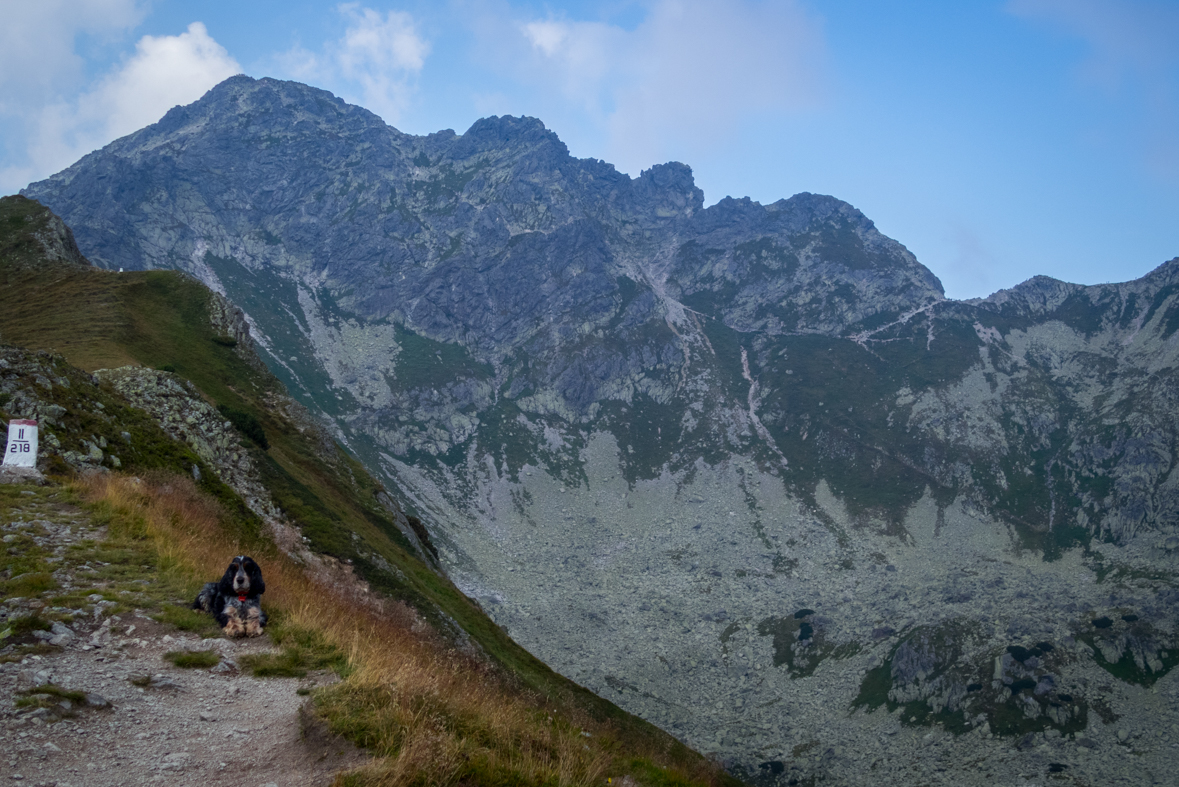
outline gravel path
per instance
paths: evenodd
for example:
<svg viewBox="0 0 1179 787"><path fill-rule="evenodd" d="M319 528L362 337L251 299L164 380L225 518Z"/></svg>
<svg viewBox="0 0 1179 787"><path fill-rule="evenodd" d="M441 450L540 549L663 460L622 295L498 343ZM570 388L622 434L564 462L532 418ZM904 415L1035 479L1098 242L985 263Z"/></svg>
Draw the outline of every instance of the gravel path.
<svg viewBox="0 0 1179 787"><path fill-rule="evenodd" d="M345 741L332 738L305 709L308 690L336 679L332 674L314 673L303 679L257 678L241 674L236 664L242 655L272 649L268 635L251 640L199 639L137 612L109 616L100 597L94 594L88 607L74 611L72 624L37 633L55 647L0 666L0 783L86 787L159 783L213 787L327 785L335 772L361 764L365 756ZM63 547L87 537L100 540L102 533L80 510L64 504L37 507L34 518L15 517L4 529L36 533L41 546ZM221 662L209 669L179 669L161 657L167 651L218 650ZM85 700L40 696L49 707L21 708L16 704L31 688L49 685L85 694ZM9 623L27 611L46 612L43 603L34 599L4 599ZM54 578L74 589L85 586L85 570Z"/></svg>

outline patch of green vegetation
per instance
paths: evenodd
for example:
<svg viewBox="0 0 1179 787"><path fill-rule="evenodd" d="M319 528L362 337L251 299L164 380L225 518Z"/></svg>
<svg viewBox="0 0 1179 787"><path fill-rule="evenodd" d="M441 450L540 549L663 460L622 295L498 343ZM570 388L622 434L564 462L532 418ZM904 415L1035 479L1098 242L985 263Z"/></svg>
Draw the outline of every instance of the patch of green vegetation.
<svg viewBox="0 0 1179 787"><path fill-rule="evenodd" d="M1122 682L1149 688L1166 675L1179 664L1179 646L1160 650L1158 656L1163 668L1157 671L1151 670L1147 665L1139 666L1128 649L1123 651L1118 661L1110 663L1096 644L1096 637L1092 635L1078 637L1093 649L1094 659L1097 665Z"/></svg>
<svg viewBox="0 0 1179 787"><path fill-rule="evenodd" d="M741 289L736 282L725 279L718 281L705 279L700 282L701 288L683 296L680 301L690 309L718 321L723 317L724 310L731 305Z"/></svg>
<svg viewBox="0 0 1179 787"><path fill-rule="evenodd" d="M57 584L48 572L36 572L20 574L8 580L0 581L0 595L7 597L16 597L35 596L55 588Z"/></svg>
<svg viewBox="0 0 1179 787"><path fill-rule="evenodd" d="M604 403L599 412L599 424L614 435L620 450L619 458L623 476L632 487L639 480L659 477L664 466L672 463L672 456L680 451L683 413L682 404L663 404L642 393L633 396L631 403L612 401Z"/></svg>
<svg viewBox="0 0 1179 787"><path fill-rule="evenodd" d="M1017 702L1016 695L1004 702L995 704L988 714L992 734L1002 737L1020 737L1029 733L1042 732L1051 728L1057 729L1064 735L1075 735L1084 731L1088 725L1088 705L1082 702L1075 702L1069 721L1063 725L1059 725L1045 715L1031 717L1027 716ZM1037 703L1043 708L1053 701L1043 700ZM1056 703L1059 707L1064 704Z"/></svg>
<svg viewBox="0 0 1179 787"><path fill-rule="evenodd" d="M0 279L3 273L17 270L27 272L66 267L62 262L47 262L44 258L44 248L36 236L47 232L50 227L49 215L39 203L19 195L12 195L0 199Z"/></svg>
<svg viewBox="0 0 1179 787"><path fill-rule="evenodd" d="M170 651L163 654L162 658L179 668L189 668L206 669L217 665L221 659L219 653L213 650L204 650L202 651Z"/></svg>
<svg viewBox="0 0 1179 787"><path fill-rule="evenodd" d="M434 207L445 197L452 199L481 171L487 167L487 163L480 163L470 168L457 172L450 163L442 165L438 174L423 181L418 180L410 182L410 189L414 196L425 203L427 209Z"/></svg>
<svg viewBox="0 0 1179 787"><path fill-rule="evenodd" d="M757 630L760 635L772 637L773 665L777 667L785 665L792 679L811 676L820 664L827 659L847 659L862 650L858 643L850 642L839 644L829 642L821 629L817 631L812 624L810 615L782 617L768 617L759 622Z"/></svg>
<svg viewBox="0 0 1179 787"><path fill-rule="evenodd" d="M941 625L917 629L895 645L884 662L866 673L851 709L863 708L869 711L884 707L890 712L900 711L901 722L908 726L939 726L956 735L970 732L975 726L972 720L981 715L987 719L994 734L1006 737L1020 736L1053 728L1064 734L1074 734L1086 729L1088 705L1066 694L1052 693L1034 695L1037 679L1023 678L997 688L977 677L989 671L993 657L979 657L977 665L965 664L960 660L964 638L969 637L970 626L951 621ZM894 687L893 664L898 652L905 643L933 657L933 669L924 680L926 684L941 680L945 688L957 683L965 692L954 707L933 705L932 701L920 700L898 703L889 696ZM1014 652L1039 653L1051 661L1052 647L1045 645L1045 651L1038 647L1029 652L1017 646L1008 649Z"/></svg>
<svg viewBox="0 0 1179 787"><path fill-rule="evenodd" d="M819 481L826 481L833 494L840 498L854 518L873 516L888 523L889 532L903 533L903 520L912 506L931 488L937 495L948 491L935 479L921 473L910 463L898 461L894 456L923 455L924 449L905 429L888 427L889 402L895 400L898 384L894 368L851 341L817 336L790 336L769 340L759 353L767 362L756 372L761 383L763 422L788 460L788 477L796 492L813 503Z"/></svg>
<svg viewBox="0 0 1179 787"><path fill-rule="evenodd" d="M442 261L449 259L459 252L463 244L463 238L461 232L450 237L448 246L441 254L439 258Z"/></svg>
<svg viewBox="0 0 1179 787"><path fill-rule="evenodd" d="M734 249L734 258L749 267L751 273L762 276L791 277L799 266L799 259L794 252L779 245L774 238L768 236L738 244Z"/></svg>
<svg viewBox="0 0 1179 787"><path fill-rule="evenodd" d="M801 235L791 241L796 246L812 245L811 252L816 254L825 262L833 262L844 265L850 270L862 270L875 268L885 260L867 250L851 222L845 219L841 219L824 226L821 230Z"/></svg>
<svg viewBox="0 0 1179 787"><path fill-rule="evenodd" d="M305 677L309 671L331 669L342 676L346 674L347 660L344 654L327 640L320 631L296 626L284 622L281 617L276 616L268 623L267 630L273 640L280 648L279 652L248 654L240 659L241 665L259 677Z"/></svg>
<svg viewBox="0 0 1179 787"><path fill-rule="evenodd" d="M99 591L105 600L117 602L116 606L107 608L107 614L118 614L131 608L138 608L162 621L172 623L182 628L187 618L175 605L176 598L195 598L196 588L169 558L161 558L148 536L146 523L140 515L129 515L105 502L82 505L91 515L93 524L106 526L107 538L101 543L77 552L76 561L84 560L94 570L85 572L86 578L102 587L86 589L87 594ZM226 522L234 522L233 518L227 514ZM184 630L201 631L198 626Z"/></svg>
<svg viewBox="0 0 1179 787"><path fill-rule="evenodd" d="M499 396L493 406L478 414L482 426L477 439L481 448L495 458L497 467L506 467L511 480L519 482L519 471L525 464L534 463L541 447L537 438L519 419L523 411L507 396Z"/></svg>
<svg viewBox="0 0 1179 787"><path fill-rule="evenodd" d="M19 691L23 696L15 700L15 706L20 708L31 707L52 707L64 700L77 704L85 703L86 697L85 692L65 689L55 684L45 684Z"/></svg>
<svg viewBox="0 0 1179 787"><path fill-rule="evenodd" d="M211 638L220 636L222 632L215 619L209 614L200 610L195 610L188 606L171 604L163 607L159 613L153 616L154 620L171 625L182 631L195 633L204 638Z"/></svg>
<svg viewBox="0 0 1179 787"><path fill-rule="evenodd" d="M866 708L870 711L886 705L890 702L888 694L892 688L891 662L887 661L881 665L867 671L861 683L861 687L851 706L853 709Z"/></svg>
<svg viewBox="0 0 1179 787"><path fill-rule="evenodd" d="M1052 316L1074 329L1090 337L1102 330L1102 316L1109 311L1108 304L1094 304L1086 293L1078 293L1068 296L1062 304L1055 310Z"/></svg>
<svg viewBox="0 0 1179 787"><path fill-rule="evenodd" d="M269 442L262 426L256 417L251 413L222 404L218 406L218 412L228 420L237 430L264 450L269 449Z"/></svg>
<svg viewBox="0 0 1179 787"><path fill-rule="evenodd" d="M52 627L52 623L34 612L33 614L8 619L8 625L14 635L18 636L31 633L34 631L50 631Z"/></svg>
<svg viewBox="0 0 1179 787"><path fill-rule="evenodd" d="M665 768L645 758L630 759L626 764L626 769L640 784L652 787L689 787L697 783L687 774L679 770Z"/></svg>
<svg viewBox="0 0 1179 787"><path fill-rule="evenodd" d="M258 229L255 234L268 246L273 246L282 245L282 240L268 230L264 229Z"/></svg>
<svg viewBox="0 0 1179 787"><path fill-rule="evenodd" d="M1157 311L1161 308L1174 296L1179 293L1179 284L1169 284L1159 289L1152 300L1150 305L1147 310L1142 323L1144 325L1149 324Z"/></svg>
<svg viewBox="0 0 1179 787"><path fill-rule="evenodd" d="M395 380L390 382L394 391L409 391L415 389L427 389L440 390L462 379L481 379L488 380L494 377L494 370L487 364L477 362L464 347L458 344L439 342L399 326L395 327L395 339L402 352L398 354L395 369Z"/></svg>

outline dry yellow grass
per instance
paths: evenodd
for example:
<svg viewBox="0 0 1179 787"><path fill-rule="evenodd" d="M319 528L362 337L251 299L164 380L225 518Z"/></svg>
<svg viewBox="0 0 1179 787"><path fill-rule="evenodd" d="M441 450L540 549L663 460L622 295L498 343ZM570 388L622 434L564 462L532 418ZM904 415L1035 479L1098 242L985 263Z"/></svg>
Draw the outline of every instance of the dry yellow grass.
<svg viewBox="0 0 1179 787"><path fill-rule="evenodd" d="M316 706L331 728L370 750L374 757L368 765L336 778L342 785L601 785L627 774L641 784L677 785L722 783L729 780L717 767L658 733L627 741L613 722L593 721L576 707L563 707L513 686L510 678L481 659L452 648L403 603L368 599L345 568L325 563L300 565L270 543L238 543L228 536L219 506L184 476L160 476L137 479L111 474L77 480L74 488L84 500L107 511L114 527L154 545L162 572L175 572L192 585L221 575L230 556L248 551L264 563L267 583L265 606L281 624L283 646L336 654L343 681L316 694Z"/></svg>

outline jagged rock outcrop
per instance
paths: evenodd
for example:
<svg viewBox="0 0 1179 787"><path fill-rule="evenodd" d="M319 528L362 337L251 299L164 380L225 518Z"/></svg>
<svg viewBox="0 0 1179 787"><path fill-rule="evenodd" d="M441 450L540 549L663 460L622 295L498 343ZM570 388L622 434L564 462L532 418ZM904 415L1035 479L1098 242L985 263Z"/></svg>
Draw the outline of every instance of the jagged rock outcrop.
<svg viewBox="0 0 1179 787"><path fill-rule="evenodd" d="M0 256L10 270L32 271L49 270L61 265L90 266L90 262L80 252L71 230L58 215L44 209L36 202L20 195L14 195L0 199L0 220L5 223L4 241L0 246Z"/></svg>
<svg viewBox="0 0 1179 787"><path fill-rule="evenodd" d="M99 387L97 379L71 366L59 355L0 345L0 409L12 417L37 420L39 424L38 469L43 471L68 466L78 470L123 467L123 460L133 449L129 443L131 432L127 429L141 426L144 419L137 417Z"/></svg>
<svg viewBox="0 0 1179 787"><path fill-rule="evenodd" d="M602 161L573 159L558 138L533 118L484 118L463 134L406 135L325 92L292 83L234 77L196 101L24 191L67 218L89 258L104 268L181 267L243 308L262 357L299 401L332 421L340 440L405 494L430 529L449 574L517 638L553 666L758 780L910 783L919 777L889 762L978 761L1013 739L1053 747L1069 736L1108 745L1107 718L1155 713L1140 687L1169 678L1179 644L1173 599L1179 526L1179 475L1175 472L1179 258L1135 282L1085 287L1039 277L983 300L948 302L935 276L849 204L807 193L769 205L729 198L707 208L687 166L667 163L630 179ZM1097 639L1091 620L1127 614L1148 622L1122 639ZM921 736L878 739L935 724L961 733L934 746ZM1164 747L1143 753L1150 772L1168 773L1174 756ZM1002 660L1008 648L1042 649L1037 662Z"/></svg>
<svg viewBox="0 0 1179 787"><path fill-rule="evenodd" d="M133 406L149 414L171 437L188 445L217 474L218 478L237 492L252 511L265 520L272 521L282 518L260 478L254 460L243 445L244 437L217 409L203 399L193 384L171 373L140 367L96 370L95 377L109 384Z"/></svg>

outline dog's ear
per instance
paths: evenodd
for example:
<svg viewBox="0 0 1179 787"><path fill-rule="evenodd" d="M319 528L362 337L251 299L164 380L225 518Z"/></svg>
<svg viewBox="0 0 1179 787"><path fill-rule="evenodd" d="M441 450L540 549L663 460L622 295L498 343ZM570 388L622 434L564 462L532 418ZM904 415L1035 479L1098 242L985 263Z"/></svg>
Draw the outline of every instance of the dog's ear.
<svg viewBox="0 0 1179 787"><path fill-rule="evenodd" d="M246 568L250 581L251 595L260 596L265 590L265 584L260 567L252 558L246 558Z"/></svg>
<svg viewBox="0 0 1179 787"><path fill-rule="evenodd" d="M237 565L236 561L231 561L223 576L218 584L218 588L221 593L225 595L234 595L233 578L237 571Z"/></svg>

